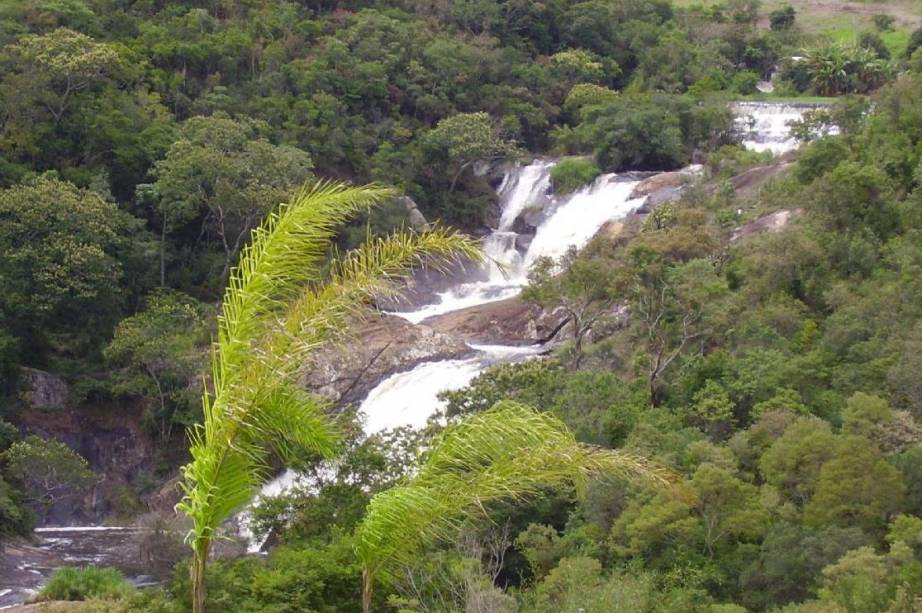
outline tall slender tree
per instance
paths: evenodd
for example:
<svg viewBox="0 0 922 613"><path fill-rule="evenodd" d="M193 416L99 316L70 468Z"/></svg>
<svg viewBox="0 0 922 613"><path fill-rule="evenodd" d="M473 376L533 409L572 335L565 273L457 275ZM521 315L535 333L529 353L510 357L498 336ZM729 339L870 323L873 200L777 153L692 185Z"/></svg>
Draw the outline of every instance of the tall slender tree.
<svg viewBox="0 0 922 613"><path fill-rule="evenodd" d="M486 514L485 505L503 499L524 499L539 493L543 488L572 483L581 489L588 477L606 475L665 488L674 486L675 478L670 471L638 455L579 443L562 422L554 416L511 401L501 401L492 408L448 427L422 457L417 471L400 485L376 495L370 502L367 515L359 527L356 552L363 566L363 612L370 613L375 579L403 563L411 561L425 543L452 536L466 519Z"/></svg>
<svg viewBox="0 0 922 613"><path fill-rule="evenodd" d="M339 436L321 400L296 386L298 375L309 366L315 349L347 330L349 320L374 297L396 292L396 282L417 265L443 266L456 257L479 259L482 255L473 241L453 232L437 228L419 233L400 232L389 238L372 240L327 265L330 242L338 227L352 216L391 195L389 190L374 186L356 188L322 182L298 194L289 204L283 204L253 232L250 244L243 249L238 267L231 273L222 306L213 358L212 384L203 397L204 423L190 430L192 461L183 468L184 498L176 507L191 517L193 525L187 538L193 550L192 577L194 613L205 611L205 569L212 540L220 525L255 494L268 477L268 461L273 452L286 459L295 448L305 448L327 457L335 453Z"/></svg>

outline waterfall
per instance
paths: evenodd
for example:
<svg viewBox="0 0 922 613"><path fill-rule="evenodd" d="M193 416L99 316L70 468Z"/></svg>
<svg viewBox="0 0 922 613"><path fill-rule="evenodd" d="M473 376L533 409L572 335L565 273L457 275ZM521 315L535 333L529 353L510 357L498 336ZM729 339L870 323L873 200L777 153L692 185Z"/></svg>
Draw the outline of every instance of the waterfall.
<svg viewBox="0 0 922 613"><path fill-rule="evenodd" d="M485 238L483 248L488 261L484 276L486 280L460 283L438 295L438 301L412 311L393 313L413 323L418 323L430 317L512 297L518 294L527 282L527 270L540 256L559 257L570 247L582 248L607 221L620 218L641 205L642 200L631 200L629 196L638 182L613 174L602 175L589 185L565 197L557 198L550 194L550 173L556 161L537 160L529 164L511 169L505 176L498 191L501 208L499 226ZM535 217L542 219L527 250L519 249L519 236L513 229L517 220L528 211L533 211Z"/></svg>
<svg viewBox="0 0 922 613"><path fill-rule="evenodd" d="M777 156L796 149L800 143L790 135L790 124L804 118L805 113L820 108L826 105L775 102L737 102L732 105L732 110L736 116L735 125L742 138L742 145L748 149L761 152L769 151ZM830 129L827 133L831 134L838 133L836 129Z"/></svg>
<svg viewBox="0 0 922 613"><path fill-rule="evenodd" d="M440 295L440 301L412 312L394 313L416 324L427 317L518 295L527 280L527 269L539 256L559 257L571 247L582 248L607 221L620 218L641 205L643 199L629 199L638 181L611 174L602 175L589 185L564 198L555 198L549 194L550 173L555 161L538 160L529 164L509 169L498 190L502 211L498 227L484 240L484 251L489 259L484 281L462 282ZM392 374L371 390L359 407L366 435L402 426L422 427L431 416L444 407L437 397L440 391L462 389L475 377L495 364L524 361L538 354L540 347L515 347L491 345L470 345L476 354L471 358L424 362L407 371ZM518 248L519 236L513 229L517 220L528 210L533 210L541 220L527 251ZM287 470L262 488L259 497L278 495L299 482L300 474ZM263 543L255 541L247 528L247 511L240 516L241 534L250 539L250 551L258 551Z"/></svg>
<svg viewBox="0 0 922 613"><path fill-rule="evenodd" d="M410 312L393 313L417 324L428 317L517 295L526 283L528 269L540 256L559 257L571 247L584 247L606 222L622 218L642 204L644 199L630 199L631 194L639 181L615 174L605 174L567 197L555 197L550 194L550 174L555 161L537 160L529 164L515 167L507 172L498 190L501 212L498 226L484 241L484 251L490 260L479 281L459 283L439 296L439 301ZM420 427L444 405L437 397L438 392L463 388L476 376L497 363L523 361L538 354L539 347L470 346L477 354L467 359L424 362L407 371L392 374L372 389L360 406L359 411L367 435L401 426ZM781 153L797 146L796 140L790 138L787 122L801 118L810 107L765 103L740 103L733 106L739 126L745 127L744 145L751 149ZM299 475L289 469L265 486L260 495L270 496L282 493L298 481ZM528 249L521 248L516 223L526 213L539 222ZM261 544L251 541L251 551L258 551ZM699 168L689 167L689 175L697 174Z"/></svg>
<svg viewBox="0 0 922 613"><path fill-rule="evenodd" d="M442 391L462 389L476 376L495 364L522 361L538 354L540 347L519 347L470 345L479 353L471 359L425 362L406 372L398 373L387 378L372 390L360 406L359 413L364 419L364 431L369 434L402 426L423 427L431 415L444 408L444 403L436 397Z"/></svg>

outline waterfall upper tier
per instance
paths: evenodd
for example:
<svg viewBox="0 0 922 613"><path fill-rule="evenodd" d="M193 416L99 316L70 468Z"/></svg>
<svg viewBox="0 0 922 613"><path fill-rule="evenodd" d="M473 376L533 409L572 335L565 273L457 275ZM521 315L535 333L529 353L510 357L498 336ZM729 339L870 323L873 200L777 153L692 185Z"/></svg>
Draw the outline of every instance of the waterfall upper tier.
<svg viewBox="0 0 922 613"><path fill-rule="evenodd" d="M518 294L527 282L528 269L540 257L558 258L571 247L582 248L606 222L623 217L643 204L643 198L631 198L631 194L639 181L635 175L606 174L572 194L560 197L551 193L550 174L557 161L536 160L529 164L512 168L506 174L498 192L502 211L498 227L484 240L484 249L488 262L475 281L463 282L438 295L438 301L409 312L394 313L416 324L433 316L512 297ZM522 247L519 234L513 230L517 221L530 211L538 221L534 236L526 248Z"/></svg>
<svg viewBox="0 0 922 613"><path fill-rule="evenodd" d="M800 143L791 135L791 124L803 120L806 113L828 106L823 104L774 102L738 102L731 105L736 118L735 123L741 137L741 144L748 149L761 152L769 151L777 156L796 149ZM835 129L830 129L827 133L835 133Z"/></svg>

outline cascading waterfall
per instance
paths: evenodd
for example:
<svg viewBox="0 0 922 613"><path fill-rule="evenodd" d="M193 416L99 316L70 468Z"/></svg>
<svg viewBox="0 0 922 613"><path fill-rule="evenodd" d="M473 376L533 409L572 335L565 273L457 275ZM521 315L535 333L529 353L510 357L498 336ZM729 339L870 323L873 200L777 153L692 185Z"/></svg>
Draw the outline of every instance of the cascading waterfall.
<svg viewBox="0 0 922 613"><path fill-rule="evenodd" d="M499 227L484 239L484 252L487 257L485 280L460 283L439 295L438 302L407 312L393 313L416 324L430 317L512 297L518 294L527 282L527 270L540 257L560 257L571 247L582 248L606 222L623 217L642 203L639 199L631 200L629 196L638 182L613 174L602 175L589 185L564 198L557 198L550 194L550 173L556 161L538 160L530 164L512 169L506 175L498 191L502 210ZM519 234L512 230L517 220L527 211L532 209L545 219L538 225L534 238L525 252L518 248Z"/></svg>
<svg viewBox="0 0 922 613"><path fill-rule="evenodd" d="M621 218L642 204L643 199L631 199L630 195L639 181L608 174L565 198L556 199L549 193L550 173L555 161L537 160L530 164L510 169L498 190L502 209L499 227L484 240L484 250L489 259L486 281L461 283L440 295L440 303L425 306L413 312L394 313L416 324L429 317L518 295L526 282L528 267L540 257L560 257L571 247L581 248L610 220ZM523 361L538 354L540 347L517 347L490 345L470 345L476 353L472 358L425 362L408 371L393 374L373 388L358 408L367 434L403 426L420 427L443 406L437 397L440 391L460 389L485 370L498 363ZM544 216L528 249L523 253L517 246L518 234L512 230L517 219L529 208L540 208ZM278 495L298 482L298 474L289 469L264 487L260 496ZM251 539L250 551L258 551L262 544ZM240 520L244 527L242 533L248 536L245 512Z"/></svg>

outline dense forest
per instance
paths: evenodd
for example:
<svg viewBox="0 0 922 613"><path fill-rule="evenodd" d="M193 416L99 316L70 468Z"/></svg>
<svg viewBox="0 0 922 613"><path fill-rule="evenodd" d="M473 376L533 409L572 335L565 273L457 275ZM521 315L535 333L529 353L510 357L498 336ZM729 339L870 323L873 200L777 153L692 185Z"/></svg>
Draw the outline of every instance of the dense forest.
<svg viewBox="0 0 922 613"><path fill-rule="evenodd" d="M250 527L266 555L215 554L200 570L205 610L302 611L674 611L907 612L922 610L922 20L898 2L867 3L867 19L842 31L823 31L823 14L752 0L698 3L663 0L416 0L322 1L0 0L0 542L20 542L101 481L77 449L36 426L62 410L35 406L36 381L51 376L67 385L66 408L100 422L135 416L151 450L142 472L104 492L108 520L123 524L142 515L150 495L182 473L187 488L178 507L192 518L159 519L152 541L175 568L168 582L139 591L112 568L62 569L37 597L87 602L54 610L179 612L192 608L196 569L183 537L196 548L252 497L254 482L233 483L241 498L198 495L208 452L259 459L258 483L290 465L311 478L253 508ZM542 356L485 370L465 388L442 394L446 409L423 429L404 428L365 436L355 405L330 406L294 384L307 355L391 291L418 260L480 259L472 238L486 235L497 217L497 171L540 156L561 158L550 176L554 194L572 193L604 173L703 167L679 197L598 236L584 249L534 263L521 299L546 313L567 312L568 322ZM818 106L791 129L803 146L780 158L742 148L731 101L798 101ZM218 428L217 408L239 406L259 407L254 435ZM311 229L273 252L272 242L298 214ZM783 212L776 231L739 232ZM262 253L275 254L282 272L261 273ZM267 327L267 321L308 338L300 345ZM311 288L313 301L295 297L298 284ZM330 181L374 186L353 191ZM205 432L227 443L217 452Z"/></svg>

